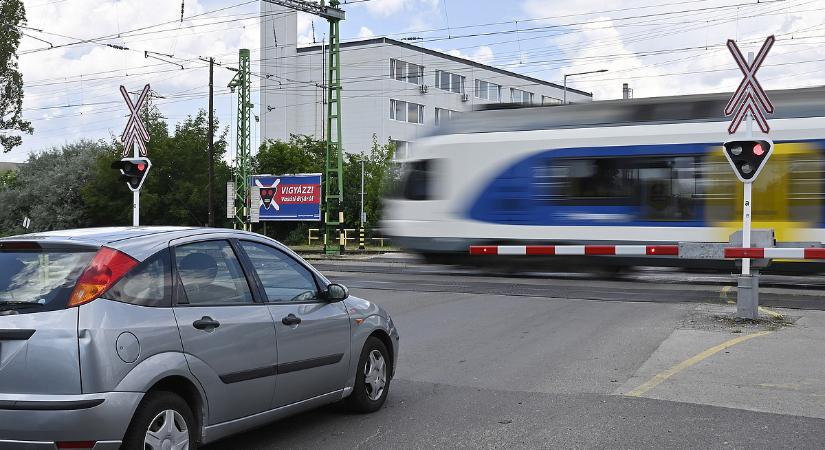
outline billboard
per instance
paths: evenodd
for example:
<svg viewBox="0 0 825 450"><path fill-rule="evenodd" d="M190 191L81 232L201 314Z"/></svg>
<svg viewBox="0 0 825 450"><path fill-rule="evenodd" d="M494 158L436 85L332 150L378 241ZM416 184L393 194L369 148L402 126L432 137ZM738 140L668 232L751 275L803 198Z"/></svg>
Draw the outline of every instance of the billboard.
<svg viewBox="0 0 825 450"><path fill-rule="evenodd" d="M260 198L258 206L260 221L321 221L321 174L314 174L274 175L253 175L250 185L260 188Z"/></svg>

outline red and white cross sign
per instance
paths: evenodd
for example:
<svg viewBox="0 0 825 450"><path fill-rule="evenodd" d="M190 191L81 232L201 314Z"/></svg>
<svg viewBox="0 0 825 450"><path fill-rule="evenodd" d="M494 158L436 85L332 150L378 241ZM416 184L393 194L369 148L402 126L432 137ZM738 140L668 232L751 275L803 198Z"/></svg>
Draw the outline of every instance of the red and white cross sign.
<svg viewBox="0 0 825 450"><path fill-rule="evenodd" d="M149 134L140 116L140 111L147 97L150 90L150 85L146 84L138 98L137 102L133 103L129 94L124 86L120 85L120 91L130 110L131 114L123 133L121 139L124 146L123 153L123 157L129 157L130 155L135 157L142 156L147 156L147 149L145 143L150 140ZM138 151L132 151L136 146Z"/></svg>
<svg viewBox="0 0 825 450"><path fill-rule="evenodd" d="M766 40L750 65L742 54L734 40L728 40L727 45L737 64L742 72L744 77L737 89L727 104L724 111L725 115L734 115L728 130L729 134L734 134L743 120L749 114L754 118L762 131L768 133L769 127L765 117L765 113L773 113L774 107L767 95L755 77L756 73L776 40L772 34Z"/></svg>

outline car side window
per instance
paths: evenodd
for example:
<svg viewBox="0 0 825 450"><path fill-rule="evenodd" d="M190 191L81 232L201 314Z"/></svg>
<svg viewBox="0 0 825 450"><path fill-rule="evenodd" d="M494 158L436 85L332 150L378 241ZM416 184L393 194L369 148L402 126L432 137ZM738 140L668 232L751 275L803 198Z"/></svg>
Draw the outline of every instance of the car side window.
<svg viewBox="0 0 825 450"><path fill-rule="evenodd" d="M262 284L268 302L301 302L314 301L318 299L318 288L313 274L307 269L290 256L279 250L266 245L247 241L241 241L241 245L249 258Z"/></svg>
<svg viewBox="0 0 825 450"><path fill-rule="evenodd" d="M175 247L175 263L185 299L178 298L178 303L188 303L194 305L203 304L212 305L253 303L253 298L248 283L233 249L228 241L217 240L186 244Z"/></svg>
<svg viewBox="0 0 825 450"><path fill-rule="evenodd" d="M111 300L142 306L159 307L171 307L171 271L168 250L165 249L148 258L133 269L108 290L104 297Z"/></svg>

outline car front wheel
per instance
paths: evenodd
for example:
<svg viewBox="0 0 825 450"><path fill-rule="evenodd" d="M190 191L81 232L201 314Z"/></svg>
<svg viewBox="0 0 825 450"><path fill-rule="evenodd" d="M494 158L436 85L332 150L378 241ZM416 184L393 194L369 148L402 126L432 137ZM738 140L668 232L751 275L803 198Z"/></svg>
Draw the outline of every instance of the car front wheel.
<svg viewBox="0 0 825 450"><path fill-rule="evenodd" d="M375 337L369 337L362 350L357 368L355 383L352 393L345 403L353 411L365 413L373 412L381 408L385 401L388 393L390 384L391 362L387 348L381 340Z"/></svg>
<svg viewBox="0 0 825 450"><path fill-rule="evenodd" d="M125 436L122 449L129 450L159 450L163 449L186 450L195 450L197 446L196 435L197 437L196 424L192 412L184 400L176 394L158 391L150 393L139 406Z"/></svg>

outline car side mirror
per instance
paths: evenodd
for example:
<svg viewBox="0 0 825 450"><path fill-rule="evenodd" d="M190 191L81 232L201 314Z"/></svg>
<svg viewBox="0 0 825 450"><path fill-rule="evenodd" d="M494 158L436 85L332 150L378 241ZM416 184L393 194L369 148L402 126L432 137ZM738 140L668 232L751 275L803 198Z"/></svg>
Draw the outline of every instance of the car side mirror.
<svg viewBox="0 0 825 450"><path fill-rule="evenodd" d="M326 299L332 302L335 302L345 300L349 295L348 289L343 285L335 283L332 283L327 286L326 295Z"/></svg>

